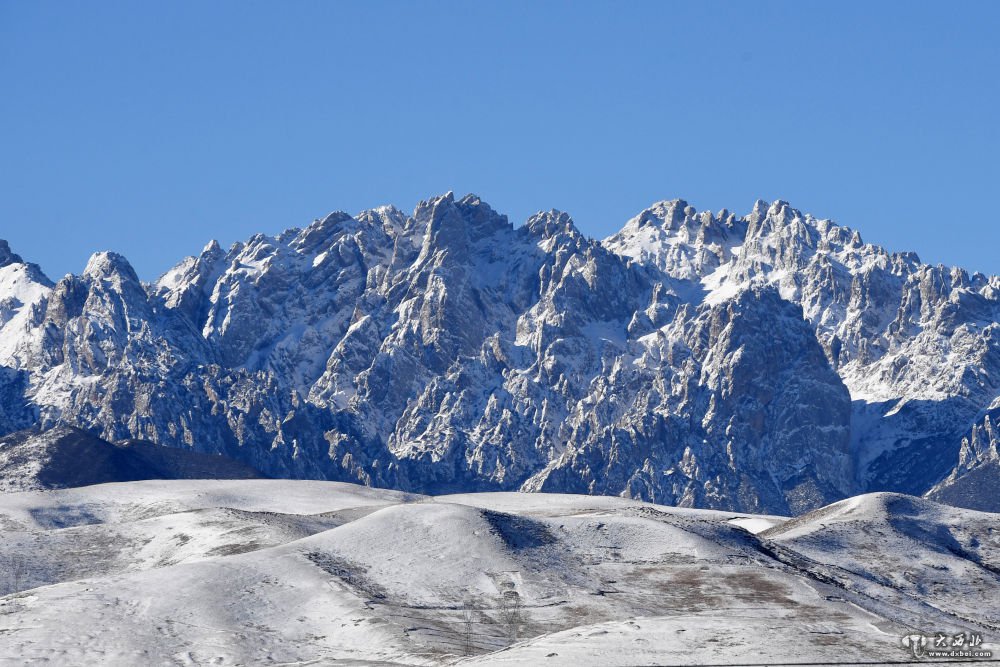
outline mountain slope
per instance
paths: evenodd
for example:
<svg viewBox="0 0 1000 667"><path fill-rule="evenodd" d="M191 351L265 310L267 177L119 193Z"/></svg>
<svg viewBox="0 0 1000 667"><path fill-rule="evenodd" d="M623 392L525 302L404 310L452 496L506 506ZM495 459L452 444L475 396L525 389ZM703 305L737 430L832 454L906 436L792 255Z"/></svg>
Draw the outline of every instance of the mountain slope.
<svg viewBox="0 0 1000 667"><path fill-rule="evenodd" d="M0 438L0 492L66 488L106 483L154 479L252 479L261 475L245 465L227 458L156 445L141 441L131 441L115 445L73 427L60 426L42 433L30 430L17 432Z"/></svg>
<svg viewBox="0 0 1000 667"><path fill-rule="evenodd" d="M0 331L0 390L7 399L0 421L3 430L71 423L113 442L134 438L236 458L271 476L346 480L427 493L518 489L624 495L663 503L787 514L800 513L862 491L928 492L958 465L962 441L1000 395L1000 278L923 265L913 253L891 253L863 242L857 232L794 210L787 202L757 203L748 215L699 213L681 200L656 203L603 242L584 237L564 212L538 213L519 228L472 194L458 200L451 193L420 203L411 216L387 206L351 216L341 212L274 236L258 235L225 251L213 242L150 285L141 284L127 260L111 252L94 255L83 274L52 283L11 254L7 265L25 276L16 288L0 280L0 300L8 304L8 323Z"/></svg>
<svg viewBox="0 0 1000 667"><path fill-rule="evenodd" d="M1000 442L1000 435L994 427L995 421L1000 415L1000 407L995 403L980 423L974 425L962 440L958 462L946 478L933 487L925 496L931 500L965 508L989 512L1000 512Z"/></svg>

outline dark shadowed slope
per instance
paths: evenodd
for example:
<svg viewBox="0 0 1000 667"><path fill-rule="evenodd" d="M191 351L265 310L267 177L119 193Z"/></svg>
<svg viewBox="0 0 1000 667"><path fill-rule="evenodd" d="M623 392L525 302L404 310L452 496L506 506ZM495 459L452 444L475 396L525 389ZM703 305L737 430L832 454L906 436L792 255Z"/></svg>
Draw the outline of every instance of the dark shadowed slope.
<svg viewBox="0 0 1000 667"><path fill-rule="evenodd" d="M262 477L258 472L246 465L225 457L160 446L137 440L114 444L73 427L61 426L47 431L23 430L0 438L0 491L17 491L66 488L105 483L157 479L250 479Z"/></svg>
<svg viewBox="0 0 1000 667"><path fill-rule="evenodd" d="M1000 408L988 412L981 422L973 426L968 435L962 440L958 463L948 476L928 492L925 497L935 501L963 508L989 512L1000 512L1000 434L993 425L1000 413Z"/></svg>

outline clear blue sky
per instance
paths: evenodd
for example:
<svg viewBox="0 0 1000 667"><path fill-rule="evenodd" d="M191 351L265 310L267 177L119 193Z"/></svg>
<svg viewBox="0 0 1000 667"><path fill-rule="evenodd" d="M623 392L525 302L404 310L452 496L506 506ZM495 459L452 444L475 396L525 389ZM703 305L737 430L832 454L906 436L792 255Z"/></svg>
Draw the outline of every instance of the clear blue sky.
<svg viewBox="0 0 1000 667"><path fill-rule="evenodd" d="M0 237L55 278L82 269L90 252L109 248L125 254L147 280L215 238L226 244L258 232L274 233L337 209L355 211L388 202L410 211L417 200L446 191L476 192L519 225L533 211L555 207L570 212L584 232L603 238L652 201L682 196L696 207L747 212L755 198L787 199L797 207L860 229L865 240L916 251L926 260L998 274L1000 239L1000 2L493 3L489 2L47 2L0 0Z"/></svg>

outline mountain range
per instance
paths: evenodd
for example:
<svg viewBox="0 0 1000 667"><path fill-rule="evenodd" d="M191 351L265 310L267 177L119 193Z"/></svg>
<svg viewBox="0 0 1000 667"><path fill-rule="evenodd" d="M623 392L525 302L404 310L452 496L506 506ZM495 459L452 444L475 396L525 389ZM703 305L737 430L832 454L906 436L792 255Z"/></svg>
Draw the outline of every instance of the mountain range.
<svg viewBox="0 0 1000 667"><path fill-rule="evenodd" d="M1000 511L1000 428L1000 278L922 263L914 253L896 253L863 242L858 232L799 211L785 201L756 202L748 214L699 212L682 200L659 201L604 240L589 239L562 211L539 212L518 228L477 197L447 194L421 202L410 216L389 205L352 215L338 212L274 236L256 235L225 250L214 241L151 283L143 283L125 258L111 251L93 254L82 273L55 281L0 243L0 433L73 426L111 442L138 440L235 459L271 477L337 480L425 493L513 490L618 495L669 505L794 516L859 493L888 491L919 495L978 509Z"/></svg>

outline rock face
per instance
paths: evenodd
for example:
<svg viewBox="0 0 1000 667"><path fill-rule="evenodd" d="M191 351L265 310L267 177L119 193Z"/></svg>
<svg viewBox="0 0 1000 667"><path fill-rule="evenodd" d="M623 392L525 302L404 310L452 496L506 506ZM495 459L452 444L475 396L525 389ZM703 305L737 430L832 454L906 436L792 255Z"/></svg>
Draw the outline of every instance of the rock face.
<svg viewBox="0 0 1000 667"><path fill-rule="evenodd" d="M0 250L0 428L72 424L112 441L134 438L236 458L272 476L336 479L424 492L512 489L620 494L662 503L772 513L800 513L855 493L886 490L922 494L955 471L962 443L1000 394L1000 278L921 264L917 257L864 244L857 232L799 212L785 202L757 202L747 216L696 211L681 200L656 203L603 242L584 237L564 212L538 213L518 229L474 195L456 199L451 193L419 204L411 216L387 206L351 216L341 212L273 237L258 235L225 251L214 242L151 284L142 284L125 259L111 252L94 255L83 274L52 282L5 247Z"/></svg>

